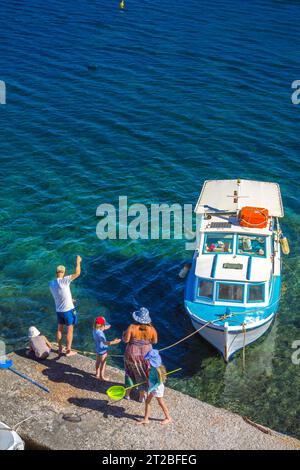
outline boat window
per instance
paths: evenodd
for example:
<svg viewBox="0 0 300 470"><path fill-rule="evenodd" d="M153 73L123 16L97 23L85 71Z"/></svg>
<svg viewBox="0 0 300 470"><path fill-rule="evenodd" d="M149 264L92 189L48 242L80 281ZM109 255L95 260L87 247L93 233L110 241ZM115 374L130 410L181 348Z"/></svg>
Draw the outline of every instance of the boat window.
<svg viewBox="0 0 300 470"><path fill-rule="evenodd" d="M240 284L220 283L218 285L218 300L242 302L243 301L244 291L244 285Z"/></svg>
<svg viewBox="0 0 300 470"><path fill-rule="evenodd" d="M264 300L264 284L252 284L254 285L249 285L248 292L248 302L263 302Z"/></svg>
<svg viewBox="0 0 300 470"><path fill-rule="evenodd" d="M213 297L213 282L205 280L201 280L199 281L198 290L198 296L210 299L214 298Z"/></svg>
<svg viewBox="0 0 300 470"><path fill-rule="evenodd" d="M258 256L263 257L265 257L266 253L266 238L265 236L243 235L239 235L238 238L238 244L237 253L240 254L246 254Z"/></svg>
<svg viewBox="0 0 300 470"><path fill-rule="evenodd" d="M219 233L220 234L212 233L207 233L206 236L205 240L203 253L232 253L233 251L233 234Z"/></svg>

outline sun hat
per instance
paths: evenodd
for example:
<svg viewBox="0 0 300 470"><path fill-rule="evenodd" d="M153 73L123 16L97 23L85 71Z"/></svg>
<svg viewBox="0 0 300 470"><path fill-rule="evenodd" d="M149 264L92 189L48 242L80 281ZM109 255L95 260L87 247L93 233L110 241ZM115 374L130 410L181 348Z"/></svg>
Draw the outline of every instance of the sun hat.
<svg viewBox="0 0 300 470"><path fill-rule="evenodd" d="M144 357L145 360L149 360L151 366L157 368L161 366L162 362L162 360L158 350L154 349L150 349L146 354Z"/></svg>
<svg viewBox="0 0 300 470"><path fill-rule="evenodd" d="M31 326L28 331L28 338L30 339L36 337L40 335L40 331L36 328L37 327Z"/></svg>
<svg viewBox="0 0 300 470"><path fill-rule="evenodd" d="M67 271L66 270L65 266L61 265L59 265L58 267L57 265L56 272L58 273L63 272Z"/></svg>
<svg viewBox="0 0 300 470"><path fill-rule="evenodd" d="M138 310L133 312L132 316L135 321L141 324L147 324L151 323L151 319L150 317L149 310L146 308L142 307Z"/></svg>

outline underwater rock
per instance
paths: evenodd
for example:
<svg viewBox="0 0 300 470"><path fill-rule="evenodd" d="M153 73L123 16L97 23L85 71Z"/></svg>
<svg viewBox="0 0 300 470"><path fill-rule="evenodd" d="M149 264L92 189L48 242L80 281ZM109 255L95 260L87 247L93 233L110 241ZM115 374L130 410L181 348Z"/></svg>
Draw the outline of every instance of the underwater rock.
<svg viewBox="0 0 300 470"><path fill-rule="evenodd" d="M88 64L87 67L88 70L96 70L98 67L98 65L96 64Z"/></svg>

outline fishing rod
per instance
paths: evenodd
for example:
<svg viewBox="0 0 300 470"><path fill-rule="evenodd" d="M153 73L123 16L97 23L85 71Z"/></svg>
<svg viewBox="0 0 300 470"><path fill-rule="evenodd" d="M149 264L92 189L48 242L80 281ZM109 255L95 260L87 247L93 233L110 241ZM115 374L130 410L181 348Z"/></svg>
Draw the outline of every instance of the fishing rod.
<svg viewBox="0 0 300 470"><path fill-rule="evenodd" d="M4 362L0 362L0 369L5 369L10 371L19 376L25 380L31 383L37 387L48 393L50 393L49 389L48 389L42 385L25 375L18 371L12 367L13 363L13 361L9 359Z"/></svg>

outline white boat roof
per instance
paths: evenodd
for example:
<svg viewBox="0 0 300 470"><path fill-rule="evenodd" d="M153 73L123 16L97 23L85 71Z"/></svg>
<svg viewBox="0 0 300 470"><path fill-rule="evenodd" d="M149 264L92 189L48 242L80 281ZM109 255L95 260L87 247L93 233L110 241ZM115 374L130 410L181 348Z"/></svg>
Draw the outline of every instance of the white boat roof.
<svg viewBox="0 0 300 470"><path fill-rule="evenodd" d="M242 180L233 179L231 180L205 180L202 190L195 208L196 214L213 213L223 212L234 213L238 212L242 207L247 206L258 207L268 209L270 217L283 217L284 213L279 185L276 183L248 180ZM235 196L235 191L237 192Z"/></svg>
<svg viewBox="0 0 300 470"><path fill-rule="evenodd" d="M251 257L251 265L250 276L247 278L248 265L250 258L249 256L238 255L218 254L217 257L217 262L214 271L214 275L212 276L213 265L216 255L217 254L206 254L197 256L195 272L196 276L208 279L214 279L230 281L237 281L264 282L270 280L272 269L272 262L269 256L268 258ZM234 265L239 263L242 267L242 269L228 269L224 266L230 263Z"/></svg>

